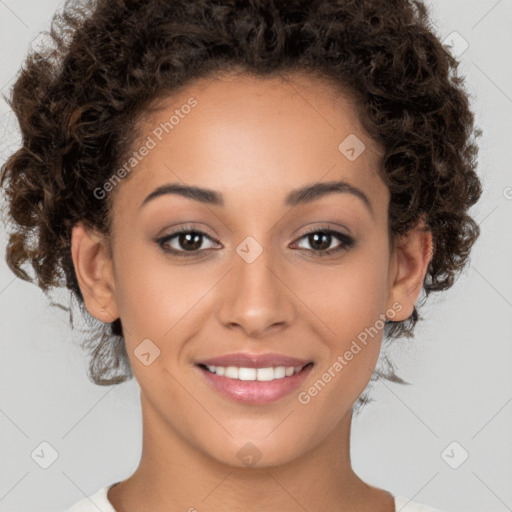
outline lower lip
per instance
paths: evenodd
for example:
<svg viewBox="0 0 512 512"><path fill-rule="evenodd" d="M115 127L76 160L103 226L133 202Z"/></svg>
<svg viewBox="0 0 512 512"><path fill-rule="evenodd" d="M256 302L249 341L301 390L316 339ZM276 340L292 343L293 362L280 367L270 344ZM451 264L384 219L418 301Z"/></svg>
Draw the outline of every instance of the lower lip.
<svg viewBox="0 0 512 512"><path fill-rule="evenodd" d="M215 389L225 396L240 402L257 405L271 403L287 395L300 386L314 365L309 364L296 374L271 381L245 381L236 379L232 379L212 373L202 367L198 367L210 385Z"/></svg>

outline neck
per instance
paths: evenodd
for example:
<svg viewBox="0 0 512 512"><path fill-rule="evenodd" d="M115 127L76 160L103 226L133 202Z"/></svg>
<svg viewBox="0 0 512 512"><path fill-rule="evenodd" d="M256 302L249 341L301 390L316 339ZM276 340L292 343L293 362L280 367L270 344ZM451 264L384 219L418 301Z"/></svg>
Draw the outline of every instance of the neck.
<svg viewBox="0 0 512 512"><path fill-rule="evenodd" d="M351 409L333 431L313 449L287 463L276 466L262 467L236 467L225 464L209 456L199 447L194 447L170 428L141 395L143 418L143 448L139 466L132 476L112 488L107 496L117 512L172 512L176 511L203 512L213 511L246 512L250 503L252 510L290 512L300 510L338 510L348 512L376 511L391 512L395 510L393 497L388 493L370 486L361 480L352 470L350 456L350 434L352 415Z"/></svg>

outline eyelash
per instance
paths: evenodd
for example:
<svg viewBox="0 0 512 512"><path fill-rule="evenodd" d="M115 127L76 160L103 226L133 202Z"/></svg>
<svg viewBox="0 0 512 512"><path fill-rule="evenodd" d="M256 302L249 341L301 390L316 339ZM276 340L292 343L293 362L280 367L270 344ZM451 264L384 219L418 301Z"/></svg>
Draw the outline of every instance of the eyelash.
<svg viewBox="0 0 512 512"><path fill-rule="evenodd" d="M313 234L321 233L325 235L330 235L338 238L341 243L339 246L333 249L325 250L320 250L306 249L307 251L312 252L321 257L331 256L342 251L347 251L355 245L355 240L351 237L343 233L333 230L328 227L319 227L305 233L297 240L299 241ZM204 232L194 229L188 226L181 227L172 233L156 239L156 242L165 253L175 255L179 257L190 257L200 252L200 250L194 251L189 251L170 249L164 245L182 233L193 234L197 234L207 238L216 243L219 243L210 237Z"/></svg>

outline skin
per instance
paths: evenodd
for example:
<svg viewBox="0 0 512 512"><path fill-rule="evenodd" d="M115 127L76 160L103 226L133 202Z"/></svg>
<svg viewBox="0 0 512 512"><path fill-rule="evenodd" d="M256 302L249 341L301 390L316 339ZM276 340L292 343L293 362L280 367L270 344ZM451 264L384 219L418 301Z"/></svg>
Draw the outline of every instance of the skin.
<svg viewBox="0 0 512 512"><path fill-rule="evenodd" d="M72 232L72 256L88 312L105 323L121 318L132 369L140 386L143 423L143 452L136 473L111 489L107 496L118 512L201 511L395 511L393 495L361 480L352 469L350 459L351 408L368 383L378 359L382 337L381 329L308 404L299 403L297 393L309 389L350 347L359 334L391 310L395 321L409 318L420 293L432 249L431 233L418 227L389 245L387 212L390 192L377 173L383 152L363 130L348 95L336 93L330 85L298 74L275 79L233 75L199 80L166 100L159 111L146 115L138 145L192 96L199 102L113 191L111 237L77 223ZM221 395L207 384L195 361L238 351L259 354L274 352L314 361L313 369L300 389L267 405L242 404ZM283 202L290 191L310 184L343 180L365 192L372 210L357 196L349 193L331 193L292 208ZM224 206L208 205L173 194L160 195L141 207L148 194L168 182L214 189L224 196ZM354 245L326 257L305 232L326 226L354 238ZM195 252L186 252L186 242L176 237L166 245L187 254L183 257L166 253L155 240L185 225L206 233ZM355 134L367 147L355 161L348 160L337 147L350 134ZM248 264L235 250L247 236L253 237L264 250L254 262ZM160 356L146 367L133 352L147 338L160 349ZM262 458L250 468L236 454L249 442L256 446ZM335 236L325 242L328 248L344 246Z"/></svg>

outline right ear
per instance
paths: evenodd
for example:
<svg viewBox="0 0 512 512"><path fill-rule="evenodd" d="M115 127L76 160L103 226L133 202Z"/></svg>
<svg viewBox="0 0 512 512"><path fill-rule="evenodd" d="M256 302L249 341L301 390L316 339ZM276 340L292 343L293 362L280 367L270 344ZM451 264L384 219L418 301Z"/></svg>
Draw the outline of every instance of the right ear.
<svg viewBox="0 0 512 512"><path fill-rule="evenodd" d="M110 323L119 318L118 310L115 298L115 292L112 262L108 238L104 235L80 222L72 228L71 245L72 260L80 289L87 309L92 316L105 323Z"/></svg>

